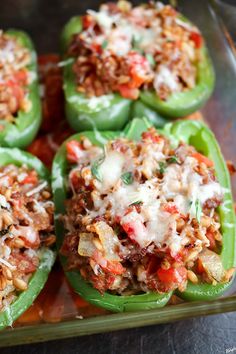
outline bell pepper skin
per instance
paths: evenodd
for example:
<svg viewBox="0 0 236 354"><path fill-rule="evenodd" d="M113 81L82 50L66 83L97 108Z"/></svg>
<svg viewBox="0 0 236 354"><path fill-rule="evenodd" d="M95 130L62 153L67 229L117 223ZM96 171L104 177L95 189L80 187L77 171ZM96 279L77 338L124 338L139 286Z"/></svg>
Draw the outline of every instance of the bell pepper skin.
<svg viewBox="0 0 236 354"><path fill-rule="evenodd" d="M42 289L47 279L56 257L56 253L52 250L48 248L42 248L40 251L41 254L39 266L32 276L28 284L28 289L20 293L14 301L4 310L0 312L0 330L1 330L8 326L12 326L13 322L28 308L29 308L36 298ZM27 165L28 167L36 170L41 178L42 179L50 182L50 176L48 171L45 167L42 162L32 155L30 153L24 152L16 148L8 149L10 148L0 148L0 165L14 164L18 166Z"/></svg>
<svg viewBox="0 0 236 354"><path fill-rule="evenodd" d="M219 213L221 225L221 230L223 238L223 243L220 256L225 270L235 266L236 262L236 240L235 219L234 204L231 189L231 185L229 172L219 146L212 132L200 122L188 121L180 121L170 126L166 125L166 130L179 140L182 140L189 144L193 145L200 152L214 162L214 166L217 178L219 182L224 189L224 201L219 207ZM223 284L218 284L214 286L210 284L194 284L188 281L187 289L181 293L179 291L178 295L187 300L213 300L221 295L231 286L232 280L230 282Z"/></svg>
<svg viewBox="0 0 236 354"><path fill-rule="evenodd" d="M0 146L12 147L25 148L32 142L36 135L39 129L41 122L41 105L39 93L39 89L37 75L37 59L35 50L32 42L28 35L25 32L16 30L9 30L5 32L11 36L18 39L21 44L28 49L31 53L31 63L26 68L31 71L35 77L32 81L27 87L29 95L29 99L31 103L31 107L28 112L18 111L15 123L11 123L4 121L5 120L0 121L0 124L4 126L4 129L0 131Z"/></svg>
<svg viewBox="0 0 236 354"><path fill-rule="evenodd" d="M140 295L124 296L117 296L106 293L102 296L99 292L83 279L78 271L65 272L70 283L77 293L92 304L99 306L111 311L116 312L144 310L161 307L162 307L167 303L171 296L171 293L162 294L150 293ZM55 211L55 223L57 238L58 238L57 245L58 251L62 243L65 231L62 222L58 220L57 215L64 213L65 209L63 201L66 199L66 187L65 183L67 166L65 143L63 143L56 156L53 163L52 185L56 210ZM96 145L102 146L106 140L113 139L120 135L120 132L95 132L89 131L74 135L67 140L66 141L73 139L80 140L80 137L85 135ZM131 137L135 136L140 137L140 129L146 130L147 127L141 119L137 119L137 124L131 124L130 129L124 134ZM60 259L64 268L66 265L66 257L60 255ZM149 122L145 121L149 126L150 126Z"/></svg>
<svg viewBox="0 0 236 354"><path fill-rule="evenodd" d="M91 130L95 129L102 130L120 130L123 128L129 117L131 105L131 100L122 97L117 93L91 98L86 98L85 95L76 91L76 87L75 76L72 70L72 63L66 64L63 71L64 81L63 87L65 95L65 108L68 121L72 128L76 131ZM80 16L74 16L66 25L62 33L61 42L61 48L63 53L65 53L72 35L81 31L82 27L81 18Z"/></svg>
<svg viewBox="0 0 236 354"><path fill-rule="evenodd" d="M223 245L221 253L222 262L225 269L232 268L235 264L235 247L236 243L235 230L235 220L229 175L227 168L219 147L212 132L202 122L190 121L179 121L177 122L168 124L158 131L171 139L173 144L177 143L181 140L192 145L198 150L214 161L217 177L221 185L228 190L225 194L224 202L227 202L227 211L224 207L224 204L218 208L222 226ZM146 119L141 119L135 118L126 127L123 132L85 132L74 135L67 140L60 148L53 162L52 179L52 186L54 195L55 209L55 223L57 238L57 246L59 251L62 244L65 231L62 222L56 217L65 212L64 201L67 195L66 186L66 175L68 172L68 166L66 158L66 151L65 144L70 140L80 140L80 136L86 136L95 144L101 146L108 140L114 139L119 136L124 136L130 139L139 140L142 133L148 129L152 124ZM82 278L78 271L66 271L66 275L69 281L76 292L89 302L115 312L145 310L164 306L170 298L173 293L156 294L158 293L149 293L140 295L124 296L118 296L105 293L103 296L87 282ZM181 297L187 300L211 300L221 295L224 291L230 287L231 283L213 285L207 284L193 284L189 282L187 288L184 292L176 292ZM59 255L64 269L66 265L66 257Z"/></svg>
<svg viewBox="0 0 236 354"><path fill-rule="evenodd" d="M166 101L161 100L154 91L141 91L140 97L141 101L153 108L154 110L167 117L172 118L177 118L186 116L196 111L202 107L206 102L211 95L213 91L215 82L215 76L213 66L206 47L204 45L201 50L201 59L198 64L197 69L197 82L196 86L192 89L185 92L176 93L172 93Z"/></svg>
<svg viewBox="0 0 236 354"><path fill-rule="evenodd" d="M131 116L132 118L143 117L148 118L153 125L157 128L163 128L163 126L167 123L171 120L161 115L156 111L154 111L151 107L147 105L143 102L139 100L136 101L132 103Z"/></svg>
<svg viewBox="0 0 236 354"><path fill-rule="evenodd" d="M160 99L157 95L154 90L141 90L139 99L135 101L123 98L117 93L102 96L93 98L94 104L90 105L91 99L87 98L83 94L76 92L75 76L72 70L72 64L65 65L64 74L64 89L66 100L66 114L69 122L72 128L77 131L96 129L103 130L118 130L122 128L129 117L137 117L136 111L141 109L142 114L145 107L141 108L141 103L147 106L146 111L148 111L146 117L151 118L155 126L162 127L162 116L170 119L174 119L189 115L201 108L211 95L214 88L215 80L215 75L212 63L205 45L204 44L200 50L201 59L197 66L197 85L192 89L177 93L172 93L165 101ZM78 33L82 30L81 16L75 16L66 24L62 33L61 42L62 53L65 53L72 35ZM190 22L181 15L181 20Z"/></svg>

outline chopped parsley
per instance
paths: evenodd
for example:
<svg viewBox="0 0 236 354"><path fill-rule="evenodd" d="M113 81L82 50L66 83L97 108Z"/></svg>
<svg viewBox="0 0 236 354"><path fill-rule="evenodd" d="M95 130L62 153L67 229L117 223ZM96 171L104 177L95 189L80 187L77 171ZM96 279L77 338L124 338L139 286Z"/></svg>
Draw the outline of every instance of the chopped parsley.
<svg viewBox="0 0 236 354"><path fill-rule="evenodd" d="M122 182L123 181L126 185L130 185L133 181L133 177L132 172L127 172L121 175Z"/></svg>
<svg viewBox="0 0 236 354"><path fill-rule="evenodd" d="M131 44L133 50L139 52L141 54L145 53L144 52L140 47L141 39L140 37L133 35L132 39Z"/></svg>
<svg viewBox="0 0 236 354"><path fill-rule="evenodd" d="M148 53L146 55L146 59L147 59L151 67L154 67L156 63L154 58L152 54Z"/></svg>
<svg viewBox="0 0 236 354"><path fill-rule="evenodd" d="M141 201L136 201L132 203L128 206L132 206L139 205L143 202Z"/></svg>
<svg viewBox="0 0 236 354"><path fill-rule="evenodd" d="M190 210L190 216L196 218L196 220L197 220L199 224L201 220L202 210L202 208L201 203L199 199L195 199L197 200L191 202L190 205L191 205Z"/></svg>
<svg viewBox="0 0 236 354"><path fill-rule="evenodd" d="M199 224L201 220L202 210L201 204L198 198L195 202L196 216L196 218L198 222Z"/></svg>
<svg viewBox="0 0 236 354"><path fill-rule="evenodd" d="M168 159L168 163L171 163L169 164L174 163L179 163L179 161L177 157L177 156L174 155L169 158Z"/></svg>
<svg viewBox="0 0 236 354"><path fill-rule="evenodd" d="M106 49L106 48L108 45L108 41L106 40L104 40L101 46L103 48L101 49Z"/></svg>
<svg viewBox="0 0 236 354"><path fill-rule="evenodd" d="M105 158L105 154L102 156L92 164L91 168L91 172L94 177L101 182L102 182L102 178L100 174L99 169L100 165L104 162Z"/></svg>
<svg viewBox="0 0 236 354"><path fill-rule="evenodd" d="M159 167L158 172L163 175L167 166L166 167L166 162L159 162Z"/></svg>

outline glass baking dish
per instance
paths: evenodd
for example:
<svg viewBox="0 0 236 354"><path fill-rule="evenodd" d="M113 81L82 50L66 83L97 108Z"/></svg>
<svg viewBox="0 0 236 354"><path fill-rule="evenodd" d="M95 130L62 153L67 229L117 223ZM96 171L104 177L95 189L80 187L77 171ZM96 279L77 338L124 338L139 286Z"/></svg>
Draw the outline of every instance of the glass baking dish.
<svg viewBox="0 0 236 354"><path fill-rule="evenodd" d="M171 304L161 309L151 310L143 312L112 314L89 305L71 292L60 270L60 266L56 264L55 268L44 291L34 305L35 308L41 303L47 304L47 294L54 298L53 305L49 304L45 311L43 319L36 319L29 325L30 310L26 316L21 318L12 328L0 332L0 347L28 343L78 336L89 334L162 323L185 319L189 317L207 315L236 310L236 279L228 293L218 300L207 302L188 302ZM198 25L206 39L214 65L216 73L216 87L212 97L202 111L204 118L216 134L226 158L233 161L236 154L235 136L236 132L236 120L234 116L236 108L235 94L236 68L235 48L232 47L232 42L226 29L216 13L213 2L201 0L196 1L180 0L178 4L180 10L194 22ZM65 23L69 17L86 9L76 1L67 1L66 11L63 19ZM95 1L87 1L86 7L96 8ZM234 197L236 197L236 176L232 181ZM67 304L63 310L60 299L64 299ZM62 321L57 316L57 311L63 312ZM56 286L49 288L54 278ZM5 18L5 26L15 25L14 23L7 23ZM20 28L18 19L16 25ZM49 26L53 26L49 19ZM55 12L53 17L57 17ZM77 308L73 305L77 303Z"/></svg>

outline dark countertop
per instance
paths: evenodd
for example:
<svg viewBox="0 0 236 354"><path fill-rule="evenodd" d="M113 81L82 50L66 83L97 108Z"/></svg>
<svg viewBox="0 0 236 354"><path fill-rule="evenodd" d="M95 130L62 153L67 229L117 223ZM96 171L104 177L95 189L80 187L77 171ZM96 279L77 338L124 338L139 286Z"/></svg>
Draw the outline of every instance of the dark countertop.
<svg viewBox="0 0 236 354"><path fill-rule="evenodd" d="M166 354L172 353L179 354L197 354L236 353L236 313L230 313L190 319L173 323L120 331L108 333L61 340L28 345L23 345L15 347L0 349L0 354L8 354L12 353L17 354L55 353L59 354L70 353L90 354L94 353L99 354L107 353L116 354L124 353L137 354L161 353ZM86 8L93 7L95 3L99 3L99 1L88 0L83 2L70 0L63 1L57 0L45 1L47 0L1 0L0 21L1 27L6 28L10 26L18 27L29 31L36 43L39 53L58 51L58 31L66 21L69 18L74 14L80 12L84 12ZM223 10L221 7L220 12L225 20L230 13L232 16L232 9ZM229 24L235 32L235 15L234 20L230 19ZM234 4L235 0L230 2Z"/></svg>
<svg viewBox="0 0 236 354"><path fill-rule="evenodd" d="M16 347L1 349L0 354L47 354L51 353L64 354L74 353L85 354L126 354L157 354L214 354L231 353L236 352L236 313L225 314L203 317L162 325L152 326L136 329L119 331L108 333L75 338L29 345L24 345Z"/></svg>

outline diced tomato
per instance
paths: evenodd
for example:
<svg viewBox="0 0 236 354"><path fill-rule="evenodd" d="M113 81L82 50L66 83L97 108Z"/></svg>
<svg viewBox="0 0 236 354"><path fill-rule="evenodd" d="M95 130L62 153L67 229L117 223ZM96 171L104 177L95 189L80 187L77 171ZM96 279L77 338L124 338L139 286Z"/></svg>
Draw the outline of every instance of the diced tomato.
<svg viewBox="0 0 236 354"><path fill-rule="evenodd" d="M212 250L214 250L216 247L216 241L213 233L209 231L207 231L206 236L210 242L210 244L209 248Z"/></svg>
<svg viewBox="0 0 236 354"><path fill-rule="evenodd" d="M140 77L139 73L134 70L132 70L132 74L131 74L132 76L131 77L132 79L129 84L129 87L135 89L135 88L137 89L144 83L145 79L141 76Z"/></svg>
<svg viewBox="0 0 236 354"><path fill-rule="evenodd" d="M118 275L123 274L125 271L125 269L119 261L110 261L105 258L99 251L95 251L92 257L97 264L104 270L113 274Z"/></svg>
<svg viewBox="0 0 236 354"><path fill-rule="evenodd" d="M12 94L16 99L18 103L18 106L23 99L24 97L24 92L23 88L19 85L20 84L12 80L10 80L7 82L7 86L11 89L12 93Z"/></svg>
<svg viewBox="0 0 236 354"><path fill-rule="evenodd" d="M138 88L145 82L146 78L146 74L150 69L148 60L143 56L138 53L134 52L130 52L128 56L130 64L130 72L131 80L129 84L130 89L131 88Z"/></svg>
<svg viewBox="0 0 236 354"><path fill-rule="evenodd" d="M128 236L131 240L137 243L142 247L143 247L144 242L147 238L147 230L145 226L140 218L138 218L139 214L137 212L137 219L133 221L126 222L122 222L121 225Z"/></svg>
<svg viewBox="0 0 236 354"><path fill-rule="evenodd" d="M203 163L208 167L213 167L214 165L213 161L208 158L202 154L198 152L193 152L191 156L196 159L199 163Z"/></svg>
<svg viewBox="0 0 236 354"><path fill-rule="evenodd" d="M20 226L20 225L15 228L14 235L19 236L24 240L24 244L26 248L32 248L36 249L38 248L40 244L40 240L38 231L33 228L34 227L28 226Z"/></svg>
<svg viewBox="0 0 236 354"><path fill-rule="evenodd" d="M138 66L140 66L141 70L144 67L148 68L149 67L149 63L147 59L142 55L134 51L135 52L130 52L128 55L128 59L132 66L132 68L134 68Z"/></svg>
<svg viewBox="0 0 236 354"><path fill-rule="evenodd" d="M24 240L24 244L26 248L29 248L38 249L38 248L40 244L40 240L38 235L37 237L34 242L33 242L27 238L22 235L22 239Z"/></svg>
<svg viewBox="0 0 236 354"><path fill-rule="evenodd" d="M101 54L102 52L102 48L100 44L96 43L93 43L90 45L90 49L94 52L98 54Z"/></svg>
<svg viewBox="0 0 236 354"><path fill-rule="evenodd" d="M181 266L175 268L171 267L168 269L159 268L157 271L157 274L160 281L166 285L171 285L175 284L177 285L183 283L187 278L187 271L185 267Z"/></svg>
<svg viewBox="0 0 236 354"><path fill-rule="evenodd" d="M95 23L95 22L92 16L90 15L85 15L83 16L82 17L82 21L83 29L85 29L85 30L94 25Z"/></svg>
<svg viewBox="0 0 236 354"><path fill-rule="evenodd" d="M197 259L197 273L200 274L204 273L205 271L205 270L200 259Z"/></svg>
<svg viewBox="0 0 236 354"><path fill-rule="evenodd" d="M121 217L117 215L116 215L114 219L114 222L119 224L121 220Z"/></svg>
<svg viewBox="0 0 236 354"><path fill-rule="evenodd" d="M142 139L145 140L150 140L154 143L159 143L164 140L163 139L161 136L160 136L155 133L157 132L153 133L152 131L145 131L147 132L143 132L142 135Z"/></svg>
<svg viewBox="0 0 236 354"><path fill-rule="evenodd" d="M27 83L27 71L22 69L22 70L17 71L14 75L14 78L18 84L22 85L26 85Z"/></svg>
<svg viewBox="0 0 236 354"><path fill-rule="evenodd" d="M165 211L171 214L175 214L179 213L179 211L177 207L177 206L172 203L168 203L163 206L164 211Z"/></svg>
<svg viewBox="0 0 236 354"><path fill-rule="evenodd" d="M70 174L70 181L75 190L78 190L81 186L83 182L82 182L81 178L78 174L76 170L73 171L72 169L72 172Z"/></svg>
<svg viewBox="0 0 236 354"><path fill-rule="evenodd" d="M116 261L107 261L107 265L105 269L105 270L114 274L117 275L123 274L125 271L125 269L120 262Z"/></svg>
<svg viewBox="0 0 236 354"><path fill-rule="evenodd" d="M17 253L13 255L18 263L17 268L19 268L19 270L24 272L25 274L29 274L35 272L36 268L37 268L35 264L33 263L31 258L24 254Z"/></svg>
<svg viewBox="0 0 236 354"><path fill-rule="evenodd" d="M176 262L181 262L184 256L184 252L183 250L180 254L180 252L176 254L173 255L172 253L171 256Z"/></svg>
<svg viewBox="0 0 236 354"><path fill-rule="evenodd" d="M129 88L131 87L127 84L121 84L123 85L119 85L118 90L120 93L122 97L129 99L136 100L139 96L140 91L136 88Z"/></svg>
<svg viewBox="0 0 236 354"><path fill-rule="evenodd" d="M203 40L202 36L198 33L196 32L192 32L190 35L190 40L192 40L195 44L196 48L201 48L202 44L203 44Z"/></svg>
<svg viewBox="0 0 236 354"><path fill-rule="evenodd" d="M22 185L28 184L30 184L34 185L38 183L38 176L36 171L33 170L28 173L28 174L23 180L18 183Z"/></svg>
<svg viewBox="0 0 236 354"><path fill-rule="evenodd" d="M78 162L81 156L82 151L82 147L81 143L75 140L70 140L72 141L67 142L66 146L67 154L67 158L69 162L74 163Z"/></svg>

